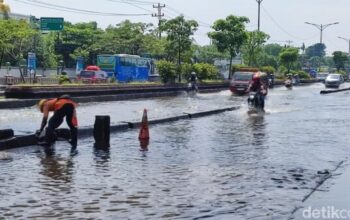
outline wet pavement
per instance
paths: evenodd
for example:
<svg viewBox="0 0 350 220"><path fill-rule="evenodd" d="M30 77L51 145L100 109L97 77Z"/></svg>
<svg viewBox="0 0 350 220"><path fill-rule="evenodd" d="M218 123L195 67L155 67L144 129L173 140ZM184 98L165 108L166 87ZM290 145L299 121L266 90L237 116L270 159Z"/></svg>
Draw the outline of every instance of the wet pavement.
<svg viewBox="0 0 350 220"><path fill-rule="evenodd" d="M317 171L334 169L340 161L347 160L349 153L350 108L347 104L350 100L349 92L320 96L319 91L325 87L321 84L314 84L309 86L295 87L292 91L282 87L271 90L266 105L267 114L260 116L248 116L245 97L236 97L227 92L200 95L192 98L185 95L173 98L90 104L84 104L79 107L80 124L84 126L93 125L93 114L110 114L114 123L141 119L143 108L149 108L149 118L154 118L177 115L183 112L196 112L241 104L240 110L207 117L150 127L151 140L147 150L141 149L137 138L138 130L112 134L110 151L98 151L93 148L93 138L79 140L79 154L73 157L69 156L69 145L64 142L57 142L54 151L44 151L41 147L21 149L7 152L7 157L0 161L0 219L178 219L289 219L294 209L303 205L302 201L324 176ZM2 127L13 127L17 131L34 131L40 121L40 115L34 107L20 110L0 110L0 122Z"/></svg>

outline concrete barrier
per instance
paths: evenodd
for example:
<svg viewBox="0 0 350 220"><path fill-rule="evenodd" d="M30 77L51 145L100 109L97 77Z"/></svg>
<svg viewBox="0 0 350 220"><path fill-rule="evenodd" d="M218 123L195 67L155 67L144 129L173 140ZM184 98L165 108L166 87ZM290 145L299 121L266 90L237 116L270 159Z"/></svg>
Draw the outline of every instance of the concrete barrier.
<svg viewBox="0 0 350 220"><path fill-rule="evenodd" d="M189 113L185 113L182 115L164 118L151 120L147 121L149 125L154 125L159 124L170 123L181 120L185 120L202 117L209 116L222 113L228 111L232 111L237 110L241 107L237 106L233 106L235 107L231 107L219 109L200 112ZM33 133L32 135L20 136L16 136L12 138L5 140L0 140L0 151L10 149L22 147L32 146L37 144L37 138ZM122 122L121 124L111 125L110 128L110 132L121 132L140 127L141 122ZM78 137L93 137L94 133L94 127L83 127L78 129ZM69 129L57 129L57 136L65 139L69 139Z"/></svg>

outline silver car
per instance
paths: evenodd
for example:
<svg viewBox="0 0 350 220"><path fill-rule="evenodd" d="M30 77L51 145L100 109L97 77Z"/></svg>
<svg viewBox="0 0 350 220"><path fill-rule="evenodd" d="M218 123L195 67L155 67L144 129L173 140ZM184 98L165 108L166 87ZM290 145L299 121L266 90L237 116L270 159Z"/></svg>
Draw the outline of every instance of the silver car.
<svg viewBox="0 0 350 220"><path fill-rule="evenodd" d="M328 88L338 88L344 81L343 76L340 74L329 74L325 80L325 86Z"/></svg>

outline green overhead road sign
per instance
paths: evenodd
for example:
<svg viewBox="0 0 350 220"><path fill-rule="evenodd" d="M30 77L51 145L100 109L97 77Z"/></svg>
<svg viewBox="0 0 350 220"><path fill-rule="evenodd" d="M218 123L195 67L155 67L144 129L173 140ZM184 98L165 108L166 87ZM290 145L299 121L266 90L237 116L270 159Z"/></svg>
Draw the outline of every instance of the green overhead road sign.
<svg viewBox="0 0 350 220"><path fill-rule="evenodd" d="M59 31L63 29L63 26L64 18L54 17L41 17L40 20L40 29L44 31Z"/></svg>

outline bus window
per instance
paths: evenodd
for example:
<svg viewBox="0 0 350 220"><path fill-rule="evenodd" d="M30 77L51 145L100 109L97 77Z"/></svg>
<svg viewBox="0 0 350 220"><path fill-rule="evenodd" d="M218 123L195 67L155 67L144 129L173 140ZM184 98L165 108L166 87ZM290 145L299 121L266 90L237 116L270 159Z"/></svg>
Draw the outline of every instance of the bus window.
<svg viewBox="0 0 350 220"><path fill-rule="evenodd" d="M138 66L141 67L148 67L149 65L150 60L142 58L138 59Z"/></svg>
<svg viewBox="0 0 350 220"><path fill-rule="evenodd" d="M121 59L120 57L121 65L122 66L137 66L137 60L136 58L122 57Z"/></svg>

